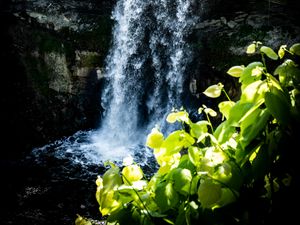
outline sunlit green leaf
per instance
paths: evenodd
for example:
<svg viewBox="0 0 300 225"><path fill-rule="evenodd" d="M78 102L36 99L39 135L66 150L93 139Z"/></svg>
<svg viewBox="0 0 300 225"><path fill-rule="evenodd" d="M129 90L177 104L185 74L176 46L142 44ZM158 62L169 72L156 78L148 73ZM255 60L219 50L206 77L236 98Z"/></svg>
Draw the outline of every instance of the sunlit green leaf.
<svg viewBox="0 0 300 225"><path fill-rule="evenodd" d="M251 84L251 83L261 79L261 76L252 76L252 70L258 67L264 68L262 67L264 67L262 63L263 62L253 62L249 64L248 64L244 70L240 78L239 77L239 82L242 83L242 91L247 85Z"/></svg>
<svg viewBox="0 0 300 225"><path fill-rule="evenodd" d="M183 130L179 130L172 132L164 141L160 147L166 149L166 154L173 154L177 153L184 147L186 148L193 144L194 144L195 141L193 137L184 131Z"/></svg>
<svg viewBox="0 0 300 225"><path fill-rule="evenodd" d="M247 111L239 121L239 122L241 129L242 130L246 129L248 126L252 125L256 121L262 110L262 109L258 108L264 103L264 99L260 99L260 101Z"/></svg>
<svg viewBox="0 0 300 225"><path fill-rule="evenodd" d="M243 147L244 148L259 135L262 131L262 130L266 128L266 124L270 116L270 114L268 110L266 109L262 110L261 110L259 114L258 114L256 118L257 118L256 122L249 126L245 127L245 129L241 131L241 136L239 141L240 143Z"/></svg>
<svg viewBox="0 0 300 225"><path fill-rule="evenodd" d="M121 202L114 198L115 196L115 191L113 190L106 190L102 195L100 207L99 208L102 215L103 216L108 215L114 211L121 207Z"/></svg>
<svg viewBox="0 0 300 225"><path fill-rule="evenodd" d="M131 165L124 167L122 171L123 179L124 183L128 184L132 184L132 182L140 180L143 178L143 172L139 165L134 164L132 165Z"/></svg>
<svg viewBox="0 0 300 225"><path fill-rule="evenodd" d="M222 91L223 86L224 88L223 84L219 83L218 84L212 85L206 89L203 93L208 97L212 98L216 98L220 96Z"/></svg>
<svg viewBox="0 0 300 225"><path fill-rule="evenodd" d="M290 103L285 94L280 90L276 88L271 88L270 92L267 92L265 95L265 103L268 110L269 110L273 117L275 117L279 122L283 124L287 124L289 122L290 118Z"/></svg>
<svg viewBox="0 0 300 225"><path fill-rule="evenodd" d="M256 45L257 44L254 43L250 44L247 48L246 52L247 54L251 54L255 53L256 49Z"/></svg>
<svg viewBox="0 0 300 225"><path fill-rule="evenodd" d="M111 168L107 170L104 174L102 178L103 178L103 185L105 189L113 189L118 186L122 183L122 180L120 174L119 175L120 169L117 167L111 167Z"/></svg>
<svg viewBox="0 0 300 225"><path fill-rule="evenodd" d="M199 148L194 146L190 146L188 150L188 155L191 162L196 166L199 164L200 159L202 156L202 154Z"/></svg>
<svg viewBox="0 0 300 225"><path fill-rule="evenodd" d="M172 183L168 182L163 182L159 184L158 184L157 188L155 192L155 200L157 204L161 210L161 212L164 212L173 207L178 203L179 199L179 197L177 193L174 189Z"/></svg>
<svg viewBox="0 0 300 225"><path fill-rule="evenodd" d="M220 111L227 120L229 116L229 113L231 109L235 104L235 102L231 101L222 101L224 102L220 102L218 105Z"/></svg>
<svg viewBox="0 0 300 225"><path fill-rule="evenodd" d="M167 122L171 123L175 123L176 121L180 121L184 122L188 124L189 122L189 116L187 112L185 111L181 111L177 112L173 112L168 115L166 119L167 121Z"/></svg>
<svg viewBox="0 0 300 225"><path fill-rule="evenodd" d="M284 56L285 54L285 52L287 45L281 45L278 51L278 55L281 60Z"/></svg>
<svg viewBox="0 0 300 225"><path fill-rule="evenodd" d="M199 143L203 141L208 138L209 138L209 139L211 143L211 144L216 145L218 145L218 141L217 140L212 134L208 133L206 133L202 134L197 140L197 143Z"/></svg>
<svg viewBox="0 0 300 225"><path fill-rule="evenodd" d="M191 130L190 131L191 136L196 137L194 138L199 138L200 135L207 132L208 130L209 122L205 120L201 120L203 121L199 121L196 123L191 123L190 126Z"/></svg>
<svg viewBox="0 0 300 225"><path fill-rule="evenodd" d="M220 144L224 144L223 143L228 141L236 131L236 129L232 124L233 121L224 121L224 122L220 124L214 132L214 135ZM237 120L236 122L235 126L237 124Z"/></svg>
<svg viewBox="0 0 300 225"><path fill-rule="evenodd" d="M210 208L212 207L220 200L222 193L221 185L217 183L215 183L211 180L210 179L206 179L202 181L199 188L198 189L198 199L201 204L202 207L205 208Z"/></svg>
<svg viewBox="0 0 300 225"><path fill-rule="evenodd" d="M106 171L101 179L98 177L96 184L100 186L97 187L96 196L96 198L98 202L100 207L99 208L103 216L107 215L116 210L121 206L121 203L116 199L115 198L115 192L114 190L118 188L122 183L121 177L119 173L119 168L115 166L112 163L112 167Z"/></svg>
<svg viewBox="0 0 300 225"><path fill-rule="evenodd" d="M216 117L217 115L217 114L214 110L210 108L206 108L205 110L204 108L204 112L212 117Z"/></svg>
<svg viewBox="0 0 300 225"><path fill-rule="evenodd" d="M191 162L189 157L187 153L186 155L185 152L180 159L180 161L178 167L179 168L183 169L187 169L191 171L192 173L196 171L196 169L195 165Z"/></svg>
<svg viewBox="0 0 300 225"><path fill-rule="evenodd" d="M214 167L215 166L221 164L227 159L227 155L223 151L218 148L214 147L210 147L212 148L207 148L206 152L204 157L210 161L210 165Z"/></svg>
<svg viewBox="0 0 300 225"><path fill-rule="evenodd" d="M157 172L158 174L163 175L170 172L171 169L176 168L179 164L181 156L181 154L180 153L170 154L170 152L166 152L166 149L162 148L157 151L155 150L154 154L157 161L160 166L159 170Z"/></svg>
<svg viewBox="0 0 300 225"><path fill-rule="evenodd" d="M276 68L274 72L274 75L279 75L279 80L282 85L287 86L289 86L298 85L296 84L300 82L294 81L296 79L300 79L300 71L298 67L295 63L295 62L289 59L287 60Z"/></svg>
<svg viewBox="0 0 300 225"><path fill-rule="evenodd" d="M237 127L240 126L239 122L240 120L248 110L252 108L255 104L250 102L246 102L244 103L240 101L238 101L232 108L229 113L228 123L227 121L226 126L233 126Z"/></svg>
<svg viewBox="0 0 300 225"><path fill-rule="evenodd" d="M190 170L186 169L176 168L178 169L175 169L172 175L173 175L174 183L174 189L178 192L186 196L189 194L191 182L192 180L192 175Z"/></svg>
<svg viewBox="0 0 300 225"><path fill-rule="evenodd" d="M243 91L240 100L241 103L252 102L250 103L255 103L259 101L264 98L264 94L269 90L268 85L266 81L263 81L259 80L249 84Z"/></svg>
<svg viewBox="0 0 300 225"><path fill-rule="evenodd" d="M290 47L290 52L291 52L299 56L300 56L300 43L297 43L293 45Z"/></svg>
<svg viewBox="0 0 300 225"><path fill-rule="evenodd" d="M252 76L261 76L263 73L264 68L262 67L257 66L257 67L252 70L251 75Z"/></svg>
<svg viewBox="0 0 300 225"><path fill-rule="evenodd" d="M92 225L91 221L88 220L88 219L81 217L83 216L77 215L77 217L75 221L75 225Z"/></svg>
<svg viewBox="0 0 300 225"><path fill-rule="evenodd" d="M225 163L220 164L217 169L217 171L213 174L213 178L216 180L221 181L223 183L227 183L230 179L232 176L231 169L231 165L229 163L223 162Z"/></svg>
<svg viewBox="0 0 300 225"><path fill-rule="evenodd" d="M198 189L200 182L200 180L201 176L197 175L192 177L191 185L190 194L193 195L198 193Z"/></svg>
<svg viewBox="0 0 300 225"><path fill-rule="evenodd" d="M245 67L243 65L241 66L234 66L230 68L227 72L227 73L233 77L239 77L241 76L243 72Z"/></svg>
<svg viewBox="0 0 300 225"><path fill-rule="evenodd" d="M262 46L260 49L260 51L266 54L267 56L268 57L273 60L277 60L278 59L278 55L274 52L274 50L269 47L265 46Z"/></svg>
<svg viewBox="0 0 300 225"><path fill-rule="evenodd" d="M150 134L147 136L146 145L147 146L154 149L155 148L159 148L163 142L164 138L163 134L156 128L153 128Z"/></svg>

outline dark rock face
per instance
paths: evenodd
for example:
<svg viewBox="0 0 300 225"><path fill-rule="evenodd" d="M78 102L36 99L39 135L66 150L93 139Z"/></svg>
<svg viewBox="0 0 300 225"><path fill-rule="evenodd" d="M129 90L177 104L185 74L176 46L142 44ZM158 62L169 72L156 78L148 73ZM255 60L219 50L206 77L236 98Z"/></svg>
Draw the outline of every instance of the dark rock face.
<svg viewBox="0 0 300 225"><path fill-rule="evenodd" d="M8 1L1 3L1 26L4 36L1 42L1 63L2 73L1 106L2 110L1 117L3 128L7 131L4 139L11 143L11 151L4 154L14 153L40 145L63 136L72 134L78 130L92 128L97 125L101 110L99 99L99 89L101 85L101 71L104 59L110 44L111 25L110 14L114 1L29 1Z"/></svg>
<svg viewBox="0 0 300 225"><path fill-rule="evenodd" d="M79 130L92 128L97 126L101 110L99 99L99 92L101 88L101 73L104 59L110 44L111 25L110 14L114 1L39 1L5 0L0 2L0 27L1 31L0 54L1 81L0 85L0 105L1 141L0 174L4 181L1 185L3 210L0 211L1 224L73 224L77 213L96 218L99 213L94 196L94 181L95 175L82 174L82 169L75 166L67 167L68 174L62 175L61 170L65 162L51 160L49 155L48 163L43 165L36 165L33 160L23 157L35 146L43 145L48 142L74 133ZM90 170L99 172L99 168L90 168ZM65 15L65 19L61 19L59 15Z"/></svg>
<svg viewBox="0 0 300 225"><path fill-rule="evenodd" d="M191 69L191 81L196 80L197 91L194 90L194 95L202 96L201 92L205 90L210 85L220 82L224 83L226 91L227 89L230 96L234 98L238 96L239 86L236 79L230 77L225 73L229 68L236 65L246 65L255 60L260 60L260 55L258 54L249 57L246 53L246 47L254 41L260 41L265 45L277 49L284 44L290 46L295 43L300 41L300 22L298 13L300 8L293 0L260 1L254 0L230 1L215 0L217 1L201 1L200 9L202 9L201 20L195 27L193 34L191 36L191 41L195 54L194 58L195 60Z"/></svg>

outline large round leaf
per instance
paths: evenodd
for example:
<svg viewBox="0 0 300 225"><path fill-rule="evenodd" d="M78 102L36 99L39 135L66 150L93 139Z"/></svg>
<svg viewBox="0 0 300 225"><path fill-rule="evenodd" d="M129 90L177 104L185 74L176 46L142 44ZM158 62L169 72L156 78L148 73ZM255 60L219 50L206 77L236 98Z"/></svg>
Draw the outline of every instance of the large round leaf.
<svg viewBox="0 0 300 225"><path fill-rule="evenodd" d="M128 183L131 184L136 181L141 180L143 177L143 172L139 165L134 164L132 165L131 165L124 167L122 171L123 179L124 183Z"/></svg>
<svg viewBox="0 0 300 225"><path fill-rule="evenodd" d="M202 207L205 208L210 208L212 207L220 200L222 193L221 185L213 182L213 181L209 179L205 179L207 180L202 181L198 189L198 199L200 202Z"/></svg>
<svg viewBox="0 0 300 225"><path fill-rule="evenodd" d="M178 203L179 199L179 197L177 193L174 189L172 183L168 182L165 182L158 184L157 188L155 191L155 201L161 210L161 212L164 212L172 208Z"/></svg>
<svg viewBox="0 0 300 225"><path fill-rule="evenodd" d="M244 66L234 66L230 68L227 72L228 74L234 77L240 77L242 74L244 70Z"/></svg>
<svg viewBox="0 0 300 225"><path fill-rule="evenodd" d="M299 56L300 56L300 43L295 43L297 44L292 45L290 49L290 53L291 52Z"/></svg>
<svg viewBox="0 0 300 225"><path fill-rule="evenodd" d="M224 87L223 84L219 83L218 84L212 85L206 89L203 93L207 96L211 98L216 98L220 96L221 94L222 88Z"/></svg>
<svg viewBox="0 0 300 225"><path fill-rule="evenodd" d="M289 122L290 118L290 103L286 96L282 91L278 89L273 87L270 91L265 94L265 104L267 108L270 112L274 118L275 118L282 124L286 124Z"/></svg>
<svg viewBox="0 0 300 225"><path fill-rule="evenodd" d="M260 49L260 51L266 54L267 56L268 57L273 60L277 60L278 59L278 55L274 52L274 50L269 47L265 46L262 46Z"/></svg>
<svg viewBox="0 0 300 225"><path fill-rule="evenodd" d="M159 148L163 142L164 138L163 134L159 131L158 130L157 128L153 128L150 134L147 136L146 145L147 146L154 149L155 148Z"/></svg>

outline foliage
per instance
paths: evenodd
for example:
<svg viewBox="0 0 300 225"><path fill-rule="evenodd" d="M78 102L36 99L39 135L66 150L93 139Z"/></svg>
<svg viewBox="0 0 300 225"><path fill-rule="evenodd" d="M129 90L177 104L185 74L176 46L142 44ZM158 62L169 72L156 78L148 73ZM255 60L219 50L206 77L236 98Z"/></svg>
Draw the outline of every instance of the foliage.
<svg viewBox="0 0 300 225"><path fill-rule="evenodd" d="M299 124L299 106L300 70L293 59L300 55L299 48L300 44L295 44L288 49L286 45L281 46L278 53L259 42L254 42L247 49L248 54L261 53L262 62L253 62L247 65L235 66L230 68L226 73L238 79L241 85L241 96L237 102L232 101L227 95L221 83L208 87L203 93L209 97L217 99L223 92L229 100L218 103L219 109L223 119L215 129L209 119L217 115L216 111L203 105L198 112L206 115L206 120L192 122L186 110L175 110L168 115L167 119L169 123L182 123L182 129L175 131L165 137L156 126L148 136L146 146L151 147L160 169L149 180L145 179L142 169L133 162L126 162L122 169L110 162L111 168L106 171L103 176L99 176L96 182L97 186L96 197L100 207L100 211L109 224L170 224L183 225L198 224L201 220L208 224L215 224L218 216L223 213L222 224L226 224L225 218L230 218L228 224L244 224L246 209L238 208L247 194L252 193L255 198L267 204L267 212L272 209L272 202L277 192L290 186L294 178L293 170L289 170L285 163L286 149L278 147L293 135L295 124ZM265 64L269 59L271 63L282 61L271 74Z"/></svg>

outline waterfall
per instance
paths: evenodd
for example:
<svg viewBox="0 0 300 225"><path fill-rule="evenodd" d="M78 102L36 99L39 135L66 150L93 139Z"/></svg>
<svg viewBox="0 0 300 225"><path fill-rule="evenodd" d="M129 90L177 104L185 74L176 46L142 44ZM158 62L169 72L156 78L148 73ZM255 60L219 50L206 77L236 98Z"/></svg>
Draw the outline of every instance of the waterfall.
<svg viewBox="0 0 300 225"><path fill-rule="evenodd" d="M162 118L171 111L172 107L182 107L181 97L183 92L184 75L188 61L191 54L185 40L192 26L195 21L192 15L190 0L157 0L153 1L135 0L119 0L113 13L113 18L115 21L115 26L113 32L113 45L110 53L107 59L107 63L105 75L108 83L105 88L101 100L105 112L104 119L98 132L93 138L99 144L99 148L107 142L116 146L107 146L110 148L116 147L129 148L143 141L147 133L156 124L163 122ZM146 84L150 79L153 83L151 86ZM146 126L141 119L147 120L148 124Z"/></svg>
<svg viewBox="0 0 300 225"><path fill-rule="evenodd" d="M198 17L193 14L193 0L154 0L150 1L140 0L118 0L111 16L115 23L113 30L113 37L111 49L106 59L104 74L105 84L101 94L101 103L104 110L103 117L99 129L88 133L79 132L71 139L76 141L65 140L58 146L66 152L72 153L73 158L76 154L74 149L78 149L78 156L84 154L88 161L95 160L120 160L125 157L133 154L137 146L144 146L146 137L153 127L157 124L163 131L168 132L165 120L167 114L171 112L172 108L179 108L183 106L182 97L184 93L184 84L186 76L186 70L190 63L192 54L186 40ZM145 146L142 151L146 150Z"/></svg>

